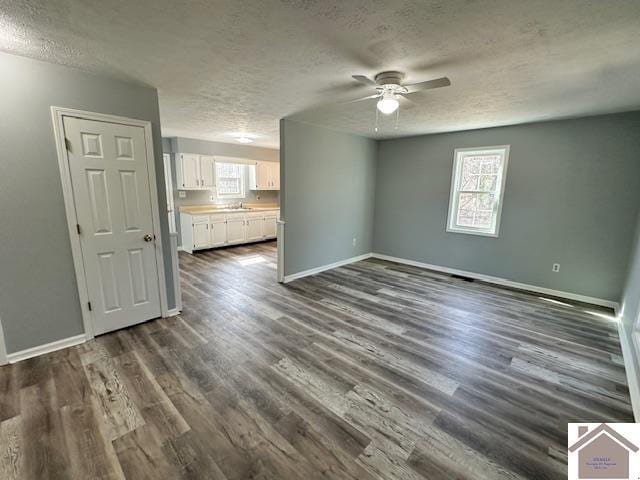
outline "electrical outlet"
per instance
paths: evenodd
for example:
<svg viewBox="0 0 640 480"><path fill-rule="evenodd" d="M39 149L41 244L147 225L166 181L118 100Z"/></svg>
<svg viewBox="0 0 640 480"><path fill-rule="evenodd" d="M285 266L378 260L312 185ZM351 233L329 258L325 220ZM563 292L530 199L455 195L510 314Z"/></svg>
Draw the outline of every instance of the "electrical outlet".
<svg viewBox="0 0 640 480"><path fill-rule="evenodd" d="M186 195L186 191L179 191L178 194L179 198L186 198L187 194Z"/></svg>
<svg viewBox="0 0 640 480"><path fill-rule="evenodd" d="M552 271L557 273L558 272L560 271L560 264L558 263L554 263L552 266Z"/></svg>
<svg viewBox="0 0 640 480"><path fill-rule="evenodd" d="M357 238L355 237L353 237L352 241L352 245L355 247L357 244Z"/></svg>

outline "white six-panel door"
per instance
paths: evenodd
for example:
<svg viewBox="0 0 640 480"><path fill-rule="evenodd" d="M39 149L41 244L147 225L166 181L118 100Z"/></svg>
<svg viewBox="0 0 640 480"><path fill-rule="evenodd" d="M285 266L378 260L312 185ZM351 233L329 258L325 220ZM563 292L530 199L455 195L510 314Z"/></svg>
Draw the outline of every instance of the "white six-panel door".
<svg viewBox="0 0 640 480"><path fill-rule="evenodd" d="M74 200L79 226L81 250L92 313L94 333L99 334L125 327L161 316L161 310L151 203L151 192L148 177L147 162L153 160L148 158L143 127L74 118L65 116L64 123Z"/></svg>

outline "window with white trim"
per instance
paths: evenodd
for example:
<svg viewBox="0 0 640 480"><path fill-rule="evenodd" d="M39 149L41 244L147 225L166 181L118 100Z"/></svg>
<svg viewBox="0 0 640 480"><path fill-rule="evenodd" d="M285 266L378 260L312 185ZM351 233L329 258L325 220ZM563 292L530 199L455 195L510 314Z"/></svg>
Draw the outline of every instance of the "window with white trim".
<svg viewBox="0 0 640 480"><path fill-rule="evenodd" d="M245 174L246 166L242 164L232 163L216 162L215 166L216 180L216 190L218 198L245 198Z"/></svg>
<svg viewBox="0 0 640 480"><path fill-rule="evenodd" d="M509 145L505 146L464 149L456 149L454 155L454 162L448 216L447 231L497 237L499 232L500 219L509 153Z"/></svg>

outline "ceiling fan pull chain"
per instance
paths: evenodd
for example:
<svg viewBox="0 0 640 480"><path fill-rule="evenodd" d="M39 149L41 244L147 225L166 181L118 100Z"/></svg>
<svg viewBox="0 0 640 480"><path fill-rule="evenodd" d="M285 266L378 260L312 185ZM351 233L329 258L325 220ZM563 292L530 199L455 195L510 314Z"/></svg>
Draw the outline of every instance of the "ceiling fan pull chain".
<svg viewBox="0 0 640 480"><path fill-rule="evenodd" d="M399 119L399 115L400 109L399 107L396 111L396 116L395 127L396 131L398 129Z"/></svg>
<svg viewBox="0 0 640 480"><path fill-rule="evenodd" d="M375 109L376 113L376 117L374 131L377 132L378 132L379 113L379 112L377 108Z"/></svg>

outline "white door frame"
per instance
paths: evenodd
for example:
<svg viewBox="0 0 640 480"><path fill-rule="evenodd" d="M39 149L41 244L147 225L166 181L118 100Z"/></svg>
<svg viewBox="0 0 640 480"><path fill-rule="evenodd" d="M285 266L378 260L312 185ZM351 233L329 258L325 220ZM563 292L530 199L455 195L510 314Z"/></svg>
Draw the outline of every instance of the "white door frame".
<svg viewBox="0 0 640 480"><path fill-rule="evenodd" d="M155 236L156 260L162 317L168 316L168 310L166 284L163 256L162 240L155 168L151 122L112 115L84 111L61 107L52 106L51 110L61 179L68 227L80 301L86 340L94 339L93 315L88 306L89 299L87 282L85 273L80 240L77 230L78 220L73 195L69 162L64 133L63 117L68 116L88 120L120 124L130 126L142 127L144 131L147 157L147 170L150 188L153 232Z"/></svg>
<svg viewBox="0 0 640 480"><path fill-rule="evenodd" d="M165 188L167 191L167 199L168 209L170 213L169 226L169 230L170 234L177 233L176 230L175 205L173 195L173 179L171 167L171 158L170 154L163 153L163 162L165 177Z"/></svg>

